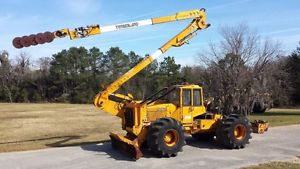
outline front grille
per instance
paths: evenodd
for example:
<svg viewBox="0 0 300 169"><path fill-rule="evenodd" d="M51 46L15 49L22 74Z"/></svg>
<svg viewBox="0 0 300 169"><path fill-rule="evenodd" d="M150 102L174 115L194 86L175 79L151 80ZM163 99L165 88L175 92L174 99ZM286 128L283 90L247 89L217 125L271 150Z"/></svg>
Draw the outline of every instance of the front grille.
<svg viewBox="0 0 300 169"><path fill-rule="evenodd" d="M128 127L132 128L134 125L134 114L132 110L131 109L127 109L124 114L125 122L125 126Z"/></svg>

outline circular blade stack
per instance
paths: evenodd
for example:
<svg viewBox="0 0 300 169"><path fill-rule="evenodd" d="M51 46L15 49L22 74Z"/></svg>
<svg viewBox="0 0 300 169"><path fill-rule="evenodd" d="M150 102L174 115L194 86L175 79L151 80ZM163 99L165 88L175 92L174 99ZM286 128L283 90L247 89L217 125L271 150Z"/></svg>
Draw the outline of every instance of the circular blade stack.
<svg viewBox="0 0 300 169"><path fill-rule="evenodd" d="M38 44L50 43L51 42L54 40L55 36L53 33L49 32L45 32L43 33L33 34L29 36L25 36L19 37L14 38L12 42L14 47L19 49L25 47L34 46Z"/></svg>

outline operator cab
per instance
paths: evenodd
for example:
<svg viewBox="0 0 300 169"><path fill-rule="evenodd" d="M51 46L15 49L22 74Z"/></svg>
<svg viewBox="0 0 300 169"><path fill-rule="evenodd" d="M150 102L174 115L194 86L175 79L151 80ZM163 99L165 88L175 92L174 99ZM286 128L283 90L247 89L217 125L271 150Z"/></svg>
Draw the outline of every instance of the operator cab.
<svg viewBox="0 0 300 169"><path fill-rule="evenodd" d="M180 106L182 114L182 123L192 123L194 120L194 118L205 113L206 111L204 105L203 98L203 94L202 87L201 87L197 85L184 85L180 87Z"/></svg>
<svg viewBox="0 0 300 169"><path fill-rule="evenodd" d="M176 85L166 88L164 88L161 90L155 93L142 102L142 103L146 103L148 105L156 105L167 104L171 103L177 107L176 109L180 109L182 122L185 123L192 123L194 119L194 117L196 117L205 113L206 111L203 100L203 94L202 89L203 88L198 85Z"/></svg>
<svg viewBox="0 0 300 169"><path fill-rule="evenodd" d="M146 99L141 103L143 103L147 102L147 104L150 104L154 102L165 103L172 103L177 106L179 107L186 106L204 106L203 104L203 100L202 87L201 87L197 85L175 85L173 86L164 88L155 93L151 96Z"/></svg>

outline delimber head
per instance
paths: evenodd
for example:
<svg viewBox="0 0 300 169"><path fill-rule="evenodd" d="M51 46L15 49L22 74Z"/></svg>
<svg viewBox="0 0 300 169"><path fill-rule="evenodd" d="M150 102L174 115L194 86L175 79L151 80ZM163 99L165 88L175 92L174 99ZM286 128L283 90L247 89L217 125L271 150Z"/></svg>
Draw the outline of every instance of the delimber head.
<svg viewBox="0 0 300 169"><path fill-rule="evenodd" d="M16 37L12 42L14 47L19 49L25 47L34 46L38 44L50 43L51 42L56 38L61 38L68 37L72 40L82 38L88 37L88 36L100 34L100 26L98 25L88 25L90 26L74 28L76 29L72 30L70 30L67 28L62 29L54 32L47 32L35 34L33 34L29 36Z"/></svg>
<svg viewBox="0 0 300 169"><path fill-rule="evenodd" d="M33 34L29 36L27 36L17 37L13 39L12 43L15 48L20 49L24 47L34 46L38 44L50 43L51 42L55 39L55 37L54 33L50 32L45 32L43 33Z"/></svg>

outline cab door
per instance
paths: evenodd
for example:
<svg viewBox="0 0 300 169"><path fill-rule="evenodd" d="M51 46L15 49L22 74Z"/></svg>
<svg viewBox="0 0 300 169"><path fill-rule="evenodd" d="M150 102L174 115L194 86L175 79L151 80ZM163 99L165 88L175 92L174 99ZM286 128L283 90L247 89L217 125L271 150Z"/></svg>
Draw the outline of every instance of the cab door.
<svg viewBox="0 0 300 169"><path fill-rule="evenodd" d="M182 113L182 122L185 123L192 123L194 117L202 114L206 111L205 110L203 103L203 100L202 89L198 88L192 89L184 88L181 91L182 100L181 98Z"/></svg>
<svg viewBox="0 0 300 169"><path fill-rule="evenodd" d="M200 88L194 88L192 91L193 95L192 93L193 99L192 97L193 101L193 112L192 116L195 117L204 113L205 112L205 108L203 104L203 100L202 89Z"/></svg>
<svg viewBox="0 0 300 169"><path fill-rule="evenodd" d="M182 89L181 90L181 99L182 115L182 123L191 123L193 122L193 118L192 117L194 109L192 103L192 90L190 89L184 88Z"/></svg>

